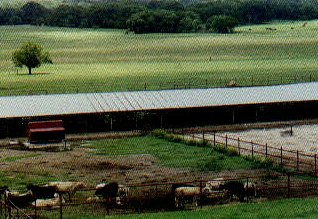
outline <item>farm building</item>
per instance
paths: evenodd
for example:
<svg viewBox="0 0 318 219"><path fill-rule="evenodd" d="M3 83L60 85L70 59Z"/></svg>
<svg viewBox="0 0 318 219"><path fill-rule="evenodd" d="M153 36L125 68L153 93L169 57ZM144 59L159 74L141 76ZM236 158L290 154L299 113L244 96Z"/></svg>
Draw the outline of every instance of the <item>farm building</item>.
<svg viewBox="0 0 318 219"><path fill-rule="evenodd" d="M171 128L201 126L207 125L273 121L280 121L318 118L318 82L311 83L258 87L245 87L198 89L122 92L75 94L42 95L26 96L0 97L0 137L8 137L25 136L26 125L31 121L56 120L62 120L68 133L111 131L162 128Z"/></svg>

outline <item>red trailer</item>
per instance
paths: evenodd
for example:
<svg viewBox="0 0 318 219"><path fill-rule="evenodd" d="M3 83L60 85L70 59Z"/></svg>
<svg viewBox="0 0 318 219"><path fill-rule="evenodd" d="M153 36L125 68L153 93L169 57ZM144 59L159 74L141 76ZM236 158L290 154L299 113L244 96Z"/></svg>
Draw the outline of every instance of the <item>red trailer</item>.
<svg viewBox="0 0 318 219"><path fill-rule="evenodd" d="M53 120L51 121L30 122L29 121L27 132L27 136L30 143L43 143L60 142L64 140L65 138L65 130L64 125L62 120Z"/></svg>

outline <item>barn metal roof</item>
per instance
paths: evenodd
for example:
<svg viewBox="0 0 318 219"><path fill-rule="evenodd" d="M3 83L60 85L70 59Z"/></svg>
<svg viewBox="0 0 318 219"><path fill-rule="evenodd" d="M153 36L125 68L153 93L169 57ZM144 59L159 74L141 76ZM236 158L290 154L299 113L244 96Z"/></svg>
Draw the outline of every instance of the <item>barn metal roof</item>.
<svg viewBox="0 0 318 219"><path fill-rule="evenodd" d="M318 100L318 82L307 83L275 86L253 87L221 88L172 90L150 91L118 92L106 93L65 94L47 95L20 96L0 97L0 118L28 117L54 115L63 115L95 113L129 111L152 110L202 107L239 105L287 102L309 101Z"/></svg>

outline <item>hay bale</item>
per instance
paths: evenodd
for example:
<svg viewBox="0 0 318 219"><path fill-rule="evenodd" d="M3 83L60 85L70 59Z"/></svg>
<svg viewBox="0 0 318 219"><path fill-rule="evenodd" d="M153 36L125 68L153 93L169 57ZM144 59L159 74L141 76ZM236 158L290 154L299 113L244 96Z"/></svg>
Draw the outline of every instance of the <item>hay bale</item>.
<svg viewBox="0 0 318 219"><path fill-rule="evenodd" d="M239 86L237 82L233 80L232 80L225 85L228 87L238 87Z"/></svg>

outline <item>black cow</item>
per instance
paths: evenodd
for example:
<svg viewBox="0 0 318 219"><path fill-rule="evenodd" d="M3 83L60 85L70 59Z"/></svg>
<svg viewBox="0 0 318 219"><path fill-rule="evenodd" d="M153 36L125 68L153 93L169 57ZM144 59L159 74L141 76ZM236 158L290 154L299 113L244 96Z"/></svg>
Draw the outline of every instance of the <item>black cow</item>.
<svg viewBox="0 0 318 219"><path fill-rule="evenodd" d="M8 191L6 193L6 203L14 207L23 208L29 207L34 200L35 202L35 198L30 191L26 193L22 194L15 194Z"/></svg>
<svg viewBox="0 0 318 219"><path fill-rule="evenodd" d="M54 198L55 193L57 193L57 190L55 186L41 186L30 184L28 186L27 184L27 189L32 192L33 196L37 199L49 199Z"/></svg>
<svg viewBox="0 0 318 219"><path fill-rule="evenodd" d="M111 183L106 184L102 186L97 187L96 190L95 195L100 197L107 198L114 198L118 196L119 184L115 182L111 182Z"/></svg>
<svg viewBox="0 0 318 219"><path fill-rule="evenodd" d="M231 197L236 196L242 203L244 200L245 195L245 191L244 184L242 182L238 181L228 181L230 182L226 182L222 185L220 185L220 190L225 190L230 197L233 198Z"/></svg>

